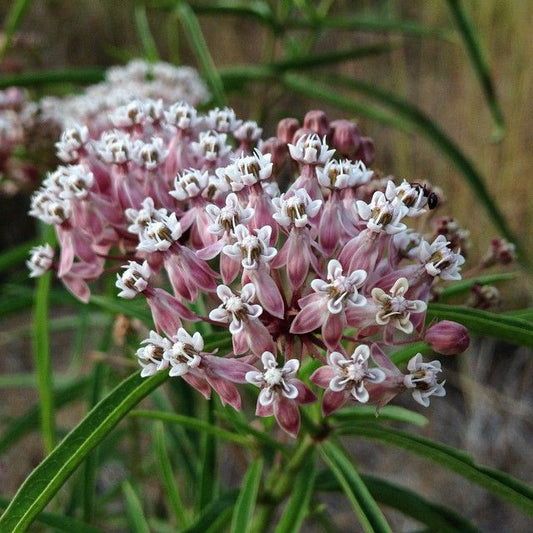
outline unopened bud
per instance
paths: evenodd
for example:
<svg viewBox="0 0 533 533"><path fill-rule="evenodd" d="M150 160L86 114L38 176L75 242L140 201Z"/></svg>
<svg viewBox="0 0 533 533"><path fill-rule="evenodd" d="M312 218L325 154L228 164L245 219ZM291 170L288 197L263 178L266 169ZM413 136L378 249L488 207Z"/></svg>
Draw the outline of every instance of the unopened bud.
<svg viewBox="0 0 533 533"><path fill-rule="evenodd" d="M307 112L304 118L303 127L306 129L312 130L313 132L318 134L321 139L328 134L330 128L329 121L324 111L318 110L313 110L308 112Z"/></svg>
<svg viewBox="0 0 533 533"><path fill-rule="evenodd" d="M341 155L348 158L353 159L361 144L361 134L359 129L356 124L344 119L340 119L331 122L331 144L337 151Z"/></svg>
<svg viewBox="0 0 533 533"><path fill-rule="evenodd" d="M512 263L515 259L516 255L515 249L515 245L502 238L498 237L492 239L487 253L481 263L483 267L488 267L498 263L505 265Z"/></svg>
<svg viewBox="0 0 533 533"><path fill-rule="evenodd" d="M369 137L362 137L360 146L356 154L356 159L360 159L364 164L368 166L373 162L375 155L375 148L373 140Z"/></svg>
<svg viewBox="0 0 533 533"><path fill-rule="evenodd" d="M455 355L463 352L468 348L470 340L469 334L467 328L460 324L452 321L443 320L428 328L425 335L424 340L435 352L445 355Z"/></svg>
<svg viewBox="0 0 533 533"><path fill-rule="evenodd" d="M289 143L293 142L293 137L295 133L300 127L299 121L295 118L286 118L281 120L278 124L277 129L277 138L285 143Z"/></svg>

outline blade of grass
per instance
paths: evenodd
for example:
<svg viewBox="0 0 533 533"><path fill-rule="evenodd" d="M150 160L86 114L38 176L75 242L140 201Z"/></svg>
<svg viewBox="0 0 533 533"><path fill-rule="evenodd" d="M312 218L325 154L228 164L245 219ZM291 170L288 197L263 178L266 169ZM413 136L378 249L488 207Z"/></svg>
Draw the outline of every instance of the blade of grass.
<svg viewBox="0 0 533 533"><path fill-rule="evenodd" d="M479 276L472 278L458 281L447 287L445 287L439 295L439 301L443 300L469 292L475 284L485 285L508 281L516 279L518 276L518 272L508 272L506 273L501 273L483 276Z"/></svg>
<svg viewBox="0 0 533 533"><path fill-rule="evenodd" d="M325 441L319 445L319 449L324 460L336 477L344 492L347 496L364 531L368 533L381 532L393 533L377 504L373 498L350 460L339 446L330 441Z"/></svg>
<svg viewBox="0 0 533 533"><path fill-rule="evenodd" d="M7 14L1 38L0 47L0 63L4 58L9 48L13 37L20 25L27 9L31 5L31 0L15 0L12 4L8 14Z"/></svg>
<svg viewBox="0 0 533 533"><path fill-rule="evenodd" d="M84 69L76 70L71 69L67 70L53 70L41 72L28 72L21 74L0 76L0 90L12 86L17 86L22 87L69 83L78 83L83 84L96 83L104 80L105 74L105 70L101 69Z"/></svg>
<svg viewBox="0 0 533 533"><path fill-rule="evenodd" d="M146 11L146 6L141 3L137 2L134 9L134 18L138 36L143 48L145 58L149 61L153 63L159 60L159 56L156 44L150 29Z"/></svg>
<svg viewBox="0 0 533 533"><path fill-rule="evenodd" d="M415 492L400 486L376 477L362 474L361 478L375 499L381 503L399 511L405 515L431 527L433 531L437 531L441 533L455 533L459 531L466 533L481 533L477 528L461 515L448 508L425 499ZM331 491L338 492L343 490L333 474L330 470L323 470L316 475L315 491Z"/></svg>
<svg viewBox="0 0 533 533"><path fill-rule="evenodd" d="M135 373L117 386L113 391L88 413L85 417L41 463L32 471L13 498L10 504L0 519L0 531L8 531L15 533L25 531L50 500L79 465L87 456L125 416L136 404L167 379L166 373L158 373L148 378L141 378L139 373Z"/></svg>
<svg viewBox="0 0 533 533"><path fill-rule="evenodd" d="M196 504L197 512L199 512L216 497L219 487L217 471L218 447L216 436L207 432L200 433L200 454L199 469L196 487L197 491L196 498ZM215 411L214 402L203 403L204 412L203 416L205 423L215 426Z"/></svg>
<svg viewBox="0 0 533 533"><path fill-rule="evenodd" d="M337 16L329 16L319 20L310 20L294 18L288 19L286 25L287 28L299 28L303 29L313 27L324 29L384 33L400 33L413 36L422 37L435 37L450 42L454 42L454 37L451 31L444 28L434 28L420 24L415 21L407 21L373 17L361 15L352 15L347 13Z"/></svg>
<svg viewBox="0 0 533 533"><path fill-rule="evenodd" d="M52 376L50 354L48 319L48 296L51 280L51 272L49 271L39 278L36 288L33 323L33 343L40 407L41 431L46 455L51 452L55 444L55 422Z"/></svg>
<svg viewBox="0 0 533 533"><path fill-rule="evenodd" d="M503 137L504 129L504 120L502 111L498 101L487 60L483 52L478 33L465 8L464 2L460 0L446 0L452 16L464 43L472 65L480 83L496 126L496 129L493 135L495 141L499 141Z"/></svg>
<svg viewBox="0 0 533 533"><path fill-rule="evenodd" d="M377 417L380 420L391 420L399 422L403 422L413 424L421 427L427 425L428 419L424 416L411 410L396 406L386 406L381 409L377 415L375 406L363 405L359 405L356 407L352 407L339 410L331 415L330 419L340 422L348 422L366 420L376 420Z"/></svg>
<svg viewBox="0 0 533 533"><path fill-rule="evenodd" d="M352 434L361 437L386 443L403 449L435 462L444 467L479 485L500 498L514 505L529 514L533 516L533 489L522 482L504 473L475 463L469 454L465 452L432 440L388 427L383 427L377 424L366 421L362 423L353 422L350 428L346 427L342 429L342 434Z"/></svg>
<svg viewBox="0 0 533 533"><path fill-rule="evenodd" d="M287 505L284 510L279 522L274 531L276 533L295 533L301 530L302 524L309 512L309 507L314 490L316 471L316 452L314 449L306 459L304 464L296 476L292 490Z"/></svg>
<svg viewBox="0 0 533 533"><path fill-rule="evenodd" d="M122 489L125 500L126 515L128 519L129 529L132 533L150 533L150 529L144 515L141 502L138 496L131 485L127 480L122 483Z"/></svg>
<svg viewBox="0 0 533 533"><path fill-rule="evenodd" d="M206 531L210 531L212 526L217 524L221 516L224 516L224 522L227 523L227 519L236 501L238 494L238 490L234 490L224 493L222 496L211 502L200 512L196 514L196 519L194 523L186 529L181 532L184 533L206 533Z"/></svg>
<svg viewBox="0 0 533 533"><path fill-rule="evenodd" d="M67 516L57 514L48 512L42 512L36 517L36 522L54 529L52 531L59 532L71 533L75 531L77 533L104 533L104 530L98 528L90 524L85 523ZM9 505L9 500L5 498L0 498L0 508L5 508Z"/></svg>
<svg viewBox="0 0 533 533"><path fill-rule="evenodd" d="M346 87L362 94L376 101L381 105L392 110L401 119L396 122L395 126L404 131L417 131L430 141L459 171L475 193L477 198L490 216L494 225L507 239L515 244L518 254L523 262L528 263L528 257L519 241L509 227L506 220L488 191L482 176L471 161L467 158L459 148L437 125L432 119L414 105L402 99L390 92L382 90L371 84L343 76L328 74L328 85L321 83L317 83L310 78L301 75L291 74L285 74L283 81L286 87L293 91L330 104L354 113L360 113L376 120L390 124L388 120L381 119L375 112L368 113L365 105L355 103L353 99L339 94L332 86Z"/></svg>
<svg viewBox="0 0 533 533"><path fill-rule="evenodd" d="M253 443L247 438L241 435L225 430L200 419L178 414L158 411L132 410L130 416L152 419L179 425L191 429L237 443L243 446L250 447Z"/></svg>
<svg viewBox="0 0 533 533"><path fill-rule="evenodd" d="M27 259L29 254L30 250L40 242L40 240L34 239L30 241L13 247L5 251L0 254L0 272L3 272L8 269L19 264Z"/></svg>
<svg viewBox="0 0 533 533"><path fill-rule="evenodd" d="M197 59L212 93L213 101L215 105L222 106L226 104L226 99L222 82L213 60L210 54L200 26L196 17L190 5L183 1L179 0L176 5L175 10L179 17L186 34L189 43Z"/></svg>
<svg viewBox="0 0 533 533"><path fill-rule="evenodd" d="M166 497L168 500L172 511L180 528L185 528L189 524L186 508L184 504L174 477L172 467L168 453L165 435L165 430L163 422L159 421L154 424L155 429L154 438L157 461Z"/></svg>
<svg viewBox="0 0 533 533"><path fill-rule="evenodd" d="M237 500L234 509L230 529L230 533L239 533L245 530L251 522L255 508L258 491L261 480L264 463L263 458L256 458L250 465L243 479Z"/></svg>
<svg viewBox="0 0 533 533"><path fill-rule="evenodd" d="M526 320L502 314L498 314L471 308L442 304L433 303L428 306L427 317L428 321L436 318L449 320L461 323L468 328L471 333L489 336L496 337L514 344L533 347L533 324Z"/></svg>

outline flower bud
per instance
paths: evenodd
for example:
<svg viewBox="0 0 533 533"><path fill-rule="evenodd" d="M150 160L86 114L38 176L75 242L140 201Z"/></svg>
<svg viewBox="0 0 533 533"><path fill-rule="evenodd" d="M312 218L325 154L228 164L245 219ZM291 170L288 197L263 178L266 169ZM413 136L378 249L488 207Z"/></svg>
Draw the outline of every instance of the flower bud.
<svg viewBox="0 0 533 533"><path fill-rule="evenodd" d="M344 119L334 120L330 125L332 130L331 137L331 144L337 151L340 155L352 159L359 148L361 143L361 136L360 131L356 124Z"/></svg>
<svg viewBox="0 0 533 533"><path fill-rule="evenodd" d="M356 159L360 159L364 164L368 166L373 162L375 155L375 148L373 140L369 137L361 137L361 143L359 148L356 154Z"/></svg>
<svg viewBox="0 0 533 533"><path fill-rule="evenodd" d="M328 134L330 128L328 119L324 111L318 110L313 110L308 112L307 112L304 118L303 127L312 131L318 134L321 139Z"/></svg>
<svg viewBox="0 0 533 533"><path fill-rule="evenodd" d="M278 124L277 129L277 138L286 143L291 143L293 139L294 134L298 129L300 127L299 122L296 118L286 118L281 120Z"/></svg>
<svg viewBox="0 0 533 533"><path fill-rule="evenodd" d="M445 355L453 355L461 353L465 351L469 345L470 340L467 328L460 324L452 321L443 320L430 327L426 332L424 339L435 352Z"/></svg>

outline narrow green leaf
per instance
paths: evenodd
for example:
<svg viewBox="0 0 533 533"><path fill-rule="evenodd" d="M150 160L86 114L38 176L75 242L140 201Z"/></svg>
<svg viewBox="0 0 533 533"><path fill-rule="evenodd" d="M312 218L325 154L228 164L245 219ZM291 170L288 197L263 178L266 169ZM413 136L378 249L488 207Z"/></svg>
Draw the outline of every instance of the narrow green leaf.
<svg viewBox="0 0 533 533"><path fill-rule="evenodd" d="M198 478L196 485L196 505L198 512L202 509L217 496L219 485L217 464L218 454L218 442L215 436L206 432L200 433L200 454ZM211 425L215 425L215 419L214 402L209 402L201 406L204 410L203 416L207 424Z"/></svg>
<svg viewBox="0 0 533 533"><path fill-rule="evenodd" d="M238 434L225 430L200 419L177 414L159 411L155 411L133 410L129 416L134 416L167 422L180 425L186 428L192 429L202 433L206 433L227 440L232 441L244 446L251 446L250 440Z"/></svg>
<svg viewBox="0 0 533 533"><path fill-rule="evenodd" d="M508 272L506 273L501 273L475 277L458 281L447 287L445 287L439 295L439 301L442 301L452 297L458 296L462 294L467 293L477 284L482 285L489 285L501 282L513 280L518 277L518 273L514 272Z"/></svg>
<svg viewBox="0 0 533 533"><path fill-rule="evenodd" d="M5 251L0 254L0 272L3 272L8 269L19 264L27 259L29 255L30 250L40 242L36 239L23 243L13 247Z"/></svg>
<svg viewBox="0 0 533 533"><path fill-rule="evenodd" d="M183 533L204 533L210 530L211 526L217 523L221 515L230 512L235 504L238 495L238 491L235 490L224 493L221 497L213 501L203 508L201 512L197 513L197 517L194 523L186 529L181 532Z"/></svg>
<svg viewBox="0 0 533 533"><path fill-rule="evenodd" d="M146 521L143 511L141 501L131 485L127 480L122 483L122 489L125 499L125 504L129 527L129 531L133 533L150 533L150 529Z"/></svg>
<svg viewBox="0 0 533 533"><path fill-rule="evenodd" d="M522 310L517 310L507 311L504 313L506 316L510 316L516 318L518 318L529 321L533 321L533 309L520 309Z"/></svg>
<svg viewBox="0 0 533 533"><path fill-rule="evenodd" d="M391 533L391 529L377 504L370 494L363 481L350 460L342 449L331 441L325 441L320 444L319 448L324 459L333 472L346 495L349 499L360 522L365 532L369 533L378 532L386 532Z"/></svg>
<svg viewBox="0 0 533 533"><path fill-rule="evenodd" d="M314 490L315 485L316 467L316 450L313 450L306 459L300 470L296 476L287 505L284 510L279 522L275 529L275 533L295 533L301 530L302 525L309 512L309 507Z"/></svg>
<svg viewBox="0 0 533 533"><path fill-rule="evenodd" d="M0 90L12 86L26 87L31 86L36 86L52 84L75 83L87 84L101 82L105 76L105 70L101 69L92 69L74 70L71 69L67 70L54 70L39 72L28 72L21 74L0 76Z"/></svg>
<svg viewBox="0 0 533 533"><path fill-rule="evenodd" d="M485 208L494 224L505 237L516 245L518 253L523 261L527 261L527 256L517 238L509 227L503 215L488 191L481 175L474 165L463 153L459 148L437 125L431 118L415 106L392 93L378 88L372 84L338 75L328 74L327 80L329 85L318 83L305 76L293 74L286 74L283 81L286 86L292 90L310 97L315 98L354 113L359 113L379 121L390 124L388 117L382 118L375 111L367 112L364 105L356 103L352 99L340 95L337 90L333 89L332 85L347 87L368 97L396 113L399 119L394 126L404 131L416 130L435 145L438 150L456 167L475 192L477 198Z"/></svg>
<svg viewBox="0 0 533 533"><path fill-rule="evenodd" d="M436 28L420 24L415 21L398 20L360 15L352 15L348 12L338 16L329 16L319 20L313 20L293 18L287 20L286 28L300 28L302 29L314 27L320 29L369 32L382 33L402 33L406 35L421 37L435 37L449 42L453 42L453 34L448 30L444 28Z"/></svg>
<svg viewBox="0 0 533 533"><path fill-rule="evenodd" d="M496 140L500 140L503 135L504 121L502 112L499 104L487 61L484 55L478 34L474 25L470 19L466 10L464 4L461 0L446 0L457 27L462 38L474 69L481 85L497 128L494 136Z"/></svg>
<svg viewBox="0 0 533 533"><path fill-rule="evenodd" d="M428 306L427 316L428 320L439 318L459 322L469 329L470 333L496 337L514 344L533 347L533 324L526 320L503 314L498 314L487 311L451 305L433 303Z"/></svg>
<svg viewBox="0 0 533 533"><path fill-rule="evenodd" d="M386 406L379 410L379 414L376 413L376 407L368 405L359 405L353 407L341 409L332 414L330 419L340 422L347 422L367 420L391 420L413 424L421 427L427 425L428 420L425 416L405 408L398 406Z"/></svg>
<svg viewBox="0 0 533 533"><path fill-rule="evenodd" d="M68 478L88 455L141 399L145 397L167 379L167 374L162 372L148 378L141 378L138 372L122 382L105 398L94 407L85 417L64 439L41 464L36 467L23 483L0 519L0 531L21 532L26 530L38 514L57 492Z"/></svg>
<svg viewBox="0 0 533 533"><path fill-rule="evenodd" d="M3 60L10 45L13 37L20 25L27 9L31 3L31 0L14 0L12 4L8 14L7 14L2 34L2 38L0 44L0 62Z"/></svg>
<svg viewBox="0 0 533 533"><path fill-rule="evenodd" d="M165 490L165 494L168 499L170 506L178 524L182 528L186 527L188 523L186 508L183 502L177 486L168 453L165 436L165 429L163 423L159 421L155 423L155 449L163 486Z"/></svg>
<svg viewBox="0 0 533 533"><path fill-rule="evenodd" d="M253 0L236 1L232 0L218 0L218 1L206 3L196 3L191 6L195 13L199 14L222 15L249 16L254 18L260 22L268 25L273 28L277 29L277 23L270 7L268 3L263 1Z"/></svg>
<svg viewBox="0 0 533 533"><path fill-rule="evenodd" d="M266 68L271 68L277 72L283 72L291 70L300 70L325 66L330 66L338 63L370 57L391 52L395 47L390 43L376 43L368 45L361 46L325 53L314 53L309 55L293 57L265 65Z"/></svg>
<svg viewBox="0 0 533 533"><path fill-rule="evenodd" d="M146 8L142 3L136 3L134 10L134 15L137 32L143 48L145 58L151 62L155 62L159 60L159 56L156 44L150 29L149 22L147 17Z"/></svg>
<svg viewBox="0 0 533 533"><path fill-rule="evenodd" d="M243 479L238 497L233 511L233 515L231 523L230 533L239 533L245 530L251 522L255 507L264 464L262 458L256 458L250 465Z"/></svg>
<svg viewBox="0 0 533 533"><path fill-rule="evenodd" d="M175 8L186 34L189 43L198 61L212 93L213 99L215 105L222 106L226 104L226 99L222 82L213 60L210 54L200 26L196 17L190 5L182 0L178 0L177 4Z"/></svg>
<svg viewBox="0 0 533 533"><path fill-rule="evenodd" d="M404 514L430 527L432 531L443 533L455 533L459 531L463 533L480 533L478 529L464 517L452 510L446 507L427 500L415 492L385 480L368 475L362 474L361 477L370 492L377 501L387 506L398 510ZM330 470L323 470L316 476L315 491L342 491L342 488Z"/></svg>
<svg viewBox="0 0 533 533"><path fill-rule="evenodd" d="M145 302L140 300L138 302L134 301L120 299L116 297L92 294L91 297L90 303L113 314L123 314L127 316L140 319L144 324L152 324L152 318L149 310L147 310Z"/></svg>
<svg viewBox="0 0 533 533"><path fill-rule="evenodd" d="M406 450L435 462L441 466L453 471L488 490L500 498L509 502L533 516L533 489L522 482L504 473L475 463L469 454L461 450L418 436L388 427L385 428L373 423L353 423L353 433L360 437L381 441Z"/></svg>
<svg viewBox="0 0 533 533"><path fill-rule="evenodd" d="M71 517L49 512L42 512L36 517L36 522L49 527L53 528L54 532L60 532L71 533L75 531L77 533L104 533L104 531L94 526L72 518ZM5 498L0 498L0 508L5 508L9 505L9 500Z"/></svg>
<svg viewBox="0 0 533 533"><path fill-rule="evenodd" d="M46 453L50 453L54 446L55 442L55 425L54 404L52 390L52 377L50 355L48 320L48 296L51 280L51 272L49 271L39 278L36 289L33 323L33 343L40 405L41 409L41 430L44 443L44 448Z"/></svg>

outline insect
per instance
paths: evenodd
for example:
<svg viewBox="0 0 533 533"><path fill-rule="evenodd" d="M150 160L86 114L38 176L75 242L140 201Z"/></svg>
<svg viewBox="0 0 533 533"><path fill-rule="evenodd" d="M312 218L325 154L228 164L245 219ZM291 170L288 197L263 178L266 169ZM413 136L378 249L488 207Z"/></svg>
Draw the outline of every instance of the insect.
<svg viewBox="0 0 533 533"><path fill-rule="evenodd" d="M422 190L423 195L427 200L427 205L430 210L434 209L438 206L439 200L438 195L434 192L425 184L421 184L417 182L413 182L409 184L415 188L419 191Z"/></svg>

